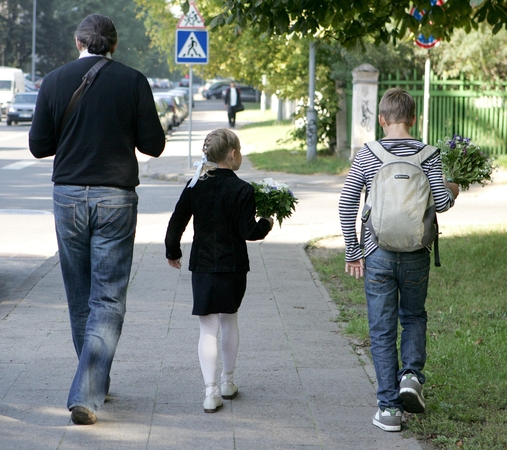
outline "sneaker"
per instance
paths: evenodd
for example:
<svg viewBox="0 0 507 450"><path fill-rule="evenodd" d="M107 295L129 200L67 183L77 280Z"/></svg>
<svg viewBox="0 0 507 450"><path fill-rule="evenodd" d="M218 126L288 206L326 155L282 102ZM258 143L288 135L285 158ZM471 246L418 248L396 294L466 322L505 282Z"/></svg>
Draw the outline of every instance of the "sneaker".
<svg viewBox="0 0 507 450"><path fill-rule="evenodd" d="M373 417L373 424L378 427L385 431L401 431L402 414L399 408L387 408L383 411L379 408L376 413Z"/></svg>
<svg viewBox="0 0 507 450"><path fill-rule="evenodd" d="M425 410L424 398L422 392L422 387L416 375L411 373L402 376L400 384L400 392L399 394L403 401L404 405L404 410L411 413L423 413Z"/></svg>
<svg viewBox="0 0 507 450"><path fill-rule="evenodd" d="M74 424L79 425L90 425L94 424L97 420L96 416L93 412L82 406L74 406L71 411L71 418Z"/></svg>

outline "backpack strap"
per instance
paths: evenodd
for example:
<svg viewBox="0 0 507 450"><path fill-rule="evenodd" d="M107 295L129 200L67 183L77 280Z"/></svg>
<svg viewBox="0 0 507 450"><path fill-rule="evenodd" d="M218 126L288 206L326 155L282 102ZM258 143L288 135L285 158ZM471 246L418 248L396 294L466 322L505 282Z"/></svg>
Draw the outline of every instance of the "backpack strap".
<svg viewBox="0 0 507 450"><path fill-rule="evenodd" d="M438 243L439 235L439 228L437 219L437 215L435 215L435 221L434 221L436 228L436 236L434 242L433 241L434 264L436 267L440 267L441 265L439 251L439 241Z"/></svg>
<svg viewBox="0 0 507 450"><path fill-rule="evenodd" d="M399 157L390 152L390 151L394 146L387 149L378 141L373 141L365 143L368 148L382 163L386 162L399 160L401 158L408 161L422 165L426 161L436 154L440 152L439 148L429 145L425 145L417 151L419 152L412 155ZM407 145L411 147L415 147L407 143Z"/></svg>
<svg viewBox="0 0 507 450"><path fill-rule="evenodd" d="M368 148L382 163L391 155L384 147L379 141L372 141L364 144L368 147Z"/></svg>

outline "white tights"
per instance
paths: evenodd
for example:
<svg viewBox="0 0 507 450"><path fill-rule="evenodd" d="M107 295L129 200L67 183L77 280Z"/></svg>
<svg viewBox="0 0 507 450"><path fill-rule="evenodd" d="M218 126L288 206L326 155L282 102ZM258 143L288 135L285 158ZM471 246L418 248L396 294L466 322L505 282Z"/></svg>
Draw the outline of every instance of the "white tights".
<svg viewBox="0 0 507 450"><path fill-rule="evenodd" d="M231 314L212 314L204 316L199 316L200 326L200 337L198 345L198 351L199 359L204 380L206 387L206 396L216 389L216 379L218 348L218 333L221 328L221 342L222 360L223 368L221 376L221 381L232 381L234 372L239 343L238 312Z"/></svg>

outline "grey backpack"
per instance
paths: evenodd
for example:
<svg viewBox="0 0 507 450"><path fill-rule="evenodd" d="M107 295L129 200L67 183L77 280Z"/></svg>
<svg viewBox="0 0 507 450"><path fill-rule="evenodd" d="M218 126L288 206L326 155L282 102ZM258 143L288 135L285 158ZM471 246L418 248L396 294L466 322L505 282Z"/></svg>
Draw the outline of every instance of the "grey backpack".
<svg viewBox="0 0 507 450"><path fill-rule="evenodd" d="M412 156L397 156L385 149L382 144L377 141L365 143L369 149L382 163L372 182L370 191L365 201L365 205L362 214L362 221L365 228L370 230L373 242L380 248L395 252L412 252L423 248L434 242L438 235L438 226L436 220L436 210L428 178L422 169L422 163L434 155L439 149L428 144ZM435 244L435 265L440 265L438 258L438 244Z"/></svg>

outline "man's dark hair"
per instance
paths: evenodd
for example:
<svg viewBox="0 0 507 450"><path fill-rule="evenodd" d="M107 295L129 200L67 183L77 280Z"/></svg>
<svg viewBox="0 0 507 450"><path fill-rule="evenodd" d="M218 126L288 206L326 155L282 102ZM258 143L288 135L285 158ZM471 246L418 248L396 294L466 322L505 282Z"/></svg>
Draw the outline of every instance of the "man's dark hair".
<svg viewBox="0 0 507 450"><path fill-rule="evenodd" d="M110 49L115 46L118 40L118 36L116 28L112 20L105 16L96 14L86 16L79 25L75 33L75 36L87 49L90 54L104 55L112 50Z"/></svg>

